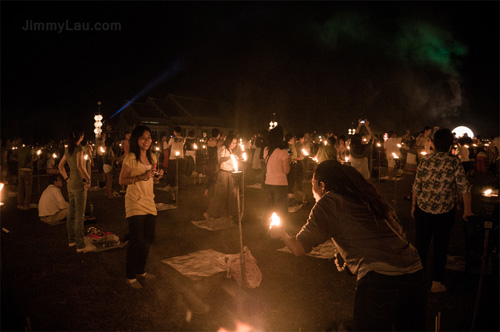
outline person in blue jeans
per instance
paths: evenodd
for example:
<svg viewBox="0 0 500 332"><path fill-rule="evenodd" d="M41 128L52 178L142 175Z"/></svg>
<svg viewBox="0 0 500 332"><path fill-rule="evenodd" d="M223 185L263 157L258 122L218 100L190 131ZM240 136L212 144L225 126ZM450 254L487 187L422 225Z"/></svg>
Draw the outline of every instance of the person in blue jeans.
<svg viewBox="0 0 500 332"><path fill-rule="evenodd" d="M92 246L86 246L84 238L84 214L87 194L87 190L90 188L91 178L87 171L85 164L83 150L80 144L84 137L84 130L80 127L74 127L68 136L67 143L68 145L58 167L60 172L67 184L69 203L69 208L67 220L67 228L69 247L76 246L77 253L84 253L92 250ZM68 177L65 167L66 162L68 164L70 172Z"/></svg>
<svg viewBox="0 0 500 332"><path fill-rule="evenodd" d="M426 295L422 264L417 251L407 240L393 210L372 185L353 167L341 164L334 160L327 160L317 166L312 179L312 190L316 203L312 209L306 223L296 236L290 236L282 225L272 226L269 234L274 238L281 238L293 254L300 256L310 252L312 248L331 240L344 262L343 266L336 260L338 271L346 269L352 274L357 276L357 280L354 303L353 326L355 331L384 331L403 330L420 331L425 330L426 302Z"/></svg>
<svg viewBox="0 0 500 332"><path fill-rule="evenodd" d="M157 278L154 274L146 273L145 268L150 247L154 240L157 211L154 199L154 183L158 183L163 174L163 170L154 169L157 162L156 156L152 153L151 148L152 143L151 130L145 126L136 126L132 132L130 140L130 151L124 159L119 179L120 185L127 185L125 200L125 207L126 217L129 227L129 243L126 260L126 284L135 289L141 289L142 285L137 279L145 280Z"/></svg>

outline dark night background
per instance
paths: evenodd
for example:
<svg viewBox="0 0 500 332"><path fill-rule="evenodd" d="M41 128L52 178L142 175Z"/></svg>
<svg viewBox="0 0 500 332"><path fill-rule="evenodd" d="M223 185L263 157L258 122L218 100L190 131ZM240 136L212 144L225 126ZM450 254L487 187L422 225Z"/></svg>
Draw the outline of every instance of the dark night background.
<svg viewBox="0 0 500 332"><path fill-rule="evenodd" d="M359 118L368 118L376 132L410 129L414 132L427 125L453 128L463 124L484 137L499 135L499 2L466 2L136 2L7 2L1 1L1 139L32 136L38 141L63 138L71 125L80 124L91 134L97 101L102 101L102 111L106 119L120 109L126 99L131 99L152 82L163 76L164 80L136 100L144 101L147 96L163 98L169 93L191 97L230 102L234 108L238 126L245 131L264 129L274 111L285 129L294 133L313 130L343 133ZM120 22L121 31L22 31L27 22Z"/></svg>

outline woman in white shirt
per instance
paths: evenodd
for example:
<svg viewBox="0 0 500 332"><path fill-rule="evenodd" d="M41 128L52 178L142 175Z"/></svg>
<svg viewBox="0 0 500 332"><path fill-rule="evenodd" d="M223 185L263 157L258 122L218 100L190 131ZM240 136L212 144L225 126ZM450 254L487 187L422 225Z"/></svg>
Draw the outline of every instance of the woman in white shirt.
<svg viewBox="0 0 500 332"><path fill-rule="evenodd" d="M287 175L290 171L290 161L288 153L288 144L283 140L284 136L283 129L281 126L277 126L270 131L268 138L269 145L264 149L264 157L267 167L265 182L266 197L268 202L269 216L270 218L272 212L276 212L281 218L288 216L288 186Z"/></svg>
<svg viewBox="0 0 500 332"><path fill-rule="evenodd" d="M163 169L155 174L157 161L155 156L151 151L151 145L152 141L150 128L143 126L137 126L132 132L130 140L130 151L124 159L119 181L121 185L127 185L127 189L125 197L125 202L126 218L129 225L129 236L130 240L127 252L126 263L126 270L127 284L136 289L142 288L142 285L137 281L136 277L143 279L155 279L154 275L145 273L145 267L148 253L155 236L155 227L157 211L154 199L154 182L158 182L163 175Z"/></svg>

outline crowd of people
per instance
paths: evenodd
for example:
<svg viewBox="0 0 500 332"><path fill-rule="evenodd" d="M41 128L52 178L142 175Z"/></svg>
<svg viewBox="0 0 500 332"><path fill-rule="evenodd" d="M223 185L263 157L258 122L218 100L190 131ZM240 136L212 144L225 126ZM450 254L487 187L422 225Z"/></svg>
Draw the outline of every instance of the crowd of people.
<svg viewBox="0 0 500 332"><path fill-rule="evenodd" d="M298 234L290 235L286 229L286 223L270 228L270 236L282 239L294 255L302 255L331 238L344 265L339 267L357 276L353 323L356 330L423 329L425 318L425 290L423 274L432 237L434 249L431 292L444 292L446 288L442 281L448 244L456 211L461 208L463 220L471 216L471 186L467 177L484 174L490 167L498 175L499 153L498 137L489 141L465 136L458 138L448 129L439 129L433 134L430 126L413 135L407 130L400 135L391 131L384 135L374 133L367 119L360 119L354 133L348 137L334 134L286 133L283 127L277 126L245 138L233 132L223 133L214 127L209 138L197 139L192 131L184 138L182 128L175 125L171 138L163 137L158 145L153 144L152 130L139 124L121 140L112 139L104 132L94 146L85 139L82 128L72 128L65 143L43 148L15 141L2 146L2 181L17 187L18 209L23 210L38 206L40 220L53 226L66 221L69 247L75 246L78 253L88 251L84 239L84 224L87 192L92 186L92 168L100 175L95 184L106 187L106 198L111 199L122 196L113 189L120 185L125 198L124 210L129 227L127 255L125 265L126 284L135 289L142 289L141 280L156 278L146 271L148 251L155 238L156 210L154 188L166 173L166 186L161 189L172 192L171 202L178 202L176 194L184 176L201 173L206 176L205 196L210 197L203 216L206 220L232 216L235 196L233 172L244 162L251 171L249 181L261 186L266 195L266 212L275 211L286 220L290 200L304 202L303 183L311 179L313 196L316 202L306 222ZM395 180L403 170L415 174L411 197L412 205L411 214L416 223L416 244L409 243L392 206L383 199L369 180L373 177L381 178L381 165L387 166L387 180ZM50 176L49 185L43 192L37 206L31 205L34 168ZM64 200L61 189L66 181L69 203ZM382 298L389 299L379 306L372 306ZM112 174L119 174L117 184Z"/></svg>

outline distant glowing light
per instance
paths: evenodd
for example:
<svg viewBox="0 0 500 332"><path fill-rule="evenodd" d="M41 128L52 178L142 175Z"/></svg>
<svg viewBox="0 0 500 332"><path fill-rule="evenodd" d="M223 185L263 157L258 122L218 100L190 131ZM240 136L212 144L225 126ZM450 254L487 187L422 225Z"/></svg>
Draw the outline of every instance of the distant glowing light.
<svg viewBox="0 0 500 332"><path fill-rule="evenodd" d="M473 134L472 130L467 127L463 126L459 126L452 130L452 132L456 134L457 138L463 137L465 133L466 135L467 133L468 137L473 138L474 136L474 132Z"/></svg>

